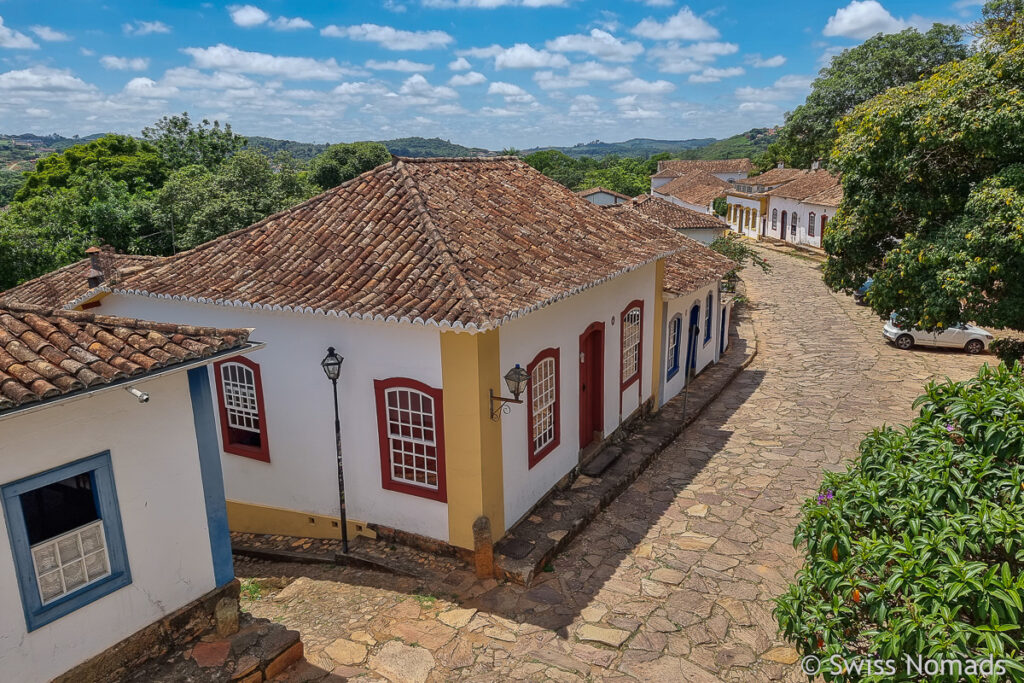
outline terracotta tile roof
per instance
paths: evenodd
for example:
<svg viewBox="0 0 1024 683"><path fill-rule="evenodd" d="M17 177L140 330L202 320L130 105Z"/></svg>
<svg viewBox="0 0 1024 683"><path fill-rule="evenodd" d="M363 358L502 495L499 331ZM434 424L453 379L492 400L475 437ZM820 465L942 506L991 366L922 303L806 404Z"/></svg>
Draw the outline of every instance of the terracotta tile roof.
<svg viewBox="0 0 1024 683"><path fill-rule="evenodd" d="M794 199L804 201L811 196L834 191L839 184L839 177L823 169L807 172L807 173L793 180L767 192L767 194L774 197Z"/></svg>
<svg viewBox="0 0 1024 683"><path fill-rule="evenodd" d="M714 280L719 279L738 266L736 263L698 241L681 236L684 242L681 250L666 260L664 292L672 296L678 296L692 292ZM714 227L728 227L724 223L708 215L701 214L658 198L642 195L627 203L605 207L606 211L614 213L636 213L651 221L673 230L683 227L710 227L704 224L692 225L696 222L706 223L710 220ZM702 221L684 220L685 226L679 226L679 214L673 210L678 209ZM649 208L645 213L643 206Z"/></svg>
<svg viewBox="0 0 1024 683"><path fill-rule="evenodd" d="M607 210L613 211L632 210L654 219L666 226L673 229L702 228L727 228L728 224L711 214L700 212L675 204L660 197L656 197L644 194L624 203L606 206Z"/></svg>
<svg viewBox="0 0 1024 683"><path fill-rule="evenodd" d="M804 169L788 168L773 168L761 174L743 179L735 181L735 185L745 185L769 187L769 188L777 186L793 180L810 172Z"/></svg>
<svg viewBox="0 0 1024 683"><path fill-rule="evenodd" d="M833 207L838 207L843 199L843 189L841 184L837 183L836 185L821 192L810 196L804 199L804 203Z"/></svg>
<svg viewBox="0 0 1024 683"><path fill-rule="evenodd" d="M629 195L624 194L599 186L583 190L581 190L575 193L584 198L597 193L606 193L618 198L626 200L632 199Z"/></svg>
<svg viewBox="0 0 1024 683"><path fill-rule="evenodd" d="M678 177L653 190L655 194L672 196L691 204L703 206L708 205L716 198L725 195L732 185L707 172L697 171Z"/></svg>
<svg viewBox="0 0 1024 683"><path fill-rule="evenodd" d="M31 305L14 304L0 308L0 413L23 405L57 398L121 380L142 375L222 351L241 348L247 344L251 330L241 329L227 330L140 321L134 319L96 315L80 311L57 310Z"/></svg>
<svg viewBox="0 0 1024 683"><path fill-rule="evenodd" d="M170 258L110 289L115 292L217 304L484 330L678 251L682 238L646 221L640 230L635 215L608 213L515 158L396 159L299 205Z"/></svg>
<svg viewBox="0 0 1024 683"><path fill-rule="evenodd" d="M88 282L88 273L92 270L90 258L86 258L31 280L0 293L0 302L15 302L57 308L79 301L93 289ZM120 280L160 261L161 257L151 256L118 254L107 246L99 254L100 269L104 282L112 283Z"/></svg>
<svg viewBox="0 0 1024 683"><path fill-rule="evenodd" d="M667 160L658 162L657 173L652 177L676 177L697 171L702 171L710 173L745 173L749 174L753 167L750 158L715 160Z"/></svg>

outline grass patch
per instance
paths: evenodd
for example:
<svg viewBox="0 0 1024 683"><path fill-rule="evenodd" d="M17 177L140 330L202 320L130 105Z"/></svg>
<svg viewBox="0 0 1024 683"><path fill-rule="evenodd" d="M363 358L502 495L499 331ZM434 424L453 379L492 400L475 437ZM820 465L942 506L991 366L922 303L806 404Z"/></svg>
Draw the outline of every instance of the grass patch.
<svg viewBox="0 0 1024 683"><path fill-rule="evenodd" d="M247 601L257 601L261 600L267 588L256 579L241 579L240 595L241 599Z"/></svg>

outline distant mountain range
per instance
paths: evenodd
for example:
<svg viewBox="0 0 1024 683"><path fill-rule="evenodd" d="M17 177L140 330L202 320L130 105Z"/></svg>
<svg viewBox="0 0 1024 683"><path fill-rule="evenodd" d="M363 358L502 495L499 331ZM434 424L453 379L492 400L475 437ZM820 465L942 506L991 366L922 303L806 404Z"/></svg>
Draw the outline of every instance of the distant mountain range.
<svg viewBox="0 0 1024 683"><path fill-rule="evenodd" d="M679 140L664 140L641 138L609 143L598 141L582 143L569 147L539 147L516 151L522 155L541 150L557 150L575 158L588 156L598 158L614 155L625 157L647 157L666 152L680 158L695 159L717 159L751 157L763 152L769 143L775 139L776 129L754 129L725 139L706 138ZM10 135L0 134L0 168L15 171L30 170L38 158L98 138L103 134L69 138L58 135L40 135L30 134ZM467 147L438 138L409 137L380 141L396 156L435 157L489 156L501 153L480 148ZM255 136L248 136L249 148L258 150L270 156L283 151L300 160L309 160L324 150L328 144L309 143Z"/></svg>

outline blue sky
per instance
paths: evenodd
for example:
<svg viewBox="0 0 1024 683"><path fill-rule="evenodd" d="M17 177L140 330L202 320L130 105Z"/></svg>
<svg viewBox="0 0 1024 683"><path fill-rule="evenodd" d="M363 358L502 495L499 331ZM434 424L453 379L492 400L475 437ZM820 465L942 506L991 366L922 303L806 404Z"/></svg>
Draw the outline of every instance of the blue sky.
<svg viewBox="0 0 1024 683"><path fill-rule="evenodd" d="M237 132L306 141L335 142L419 135L490 148L566 145L598 139L723 137L755 127L782 123L784 112L802 101L816 72L836 53L878 32L893 32L909 26L925 29L935 21L967 23L979 16L981 0L934 1L858 0L717 1L641 0L339 0L332 1L260 0L252 3L0 0L0 132L83 134L112 131L134 134L163 115L182 111L231 123Z"/></svg>

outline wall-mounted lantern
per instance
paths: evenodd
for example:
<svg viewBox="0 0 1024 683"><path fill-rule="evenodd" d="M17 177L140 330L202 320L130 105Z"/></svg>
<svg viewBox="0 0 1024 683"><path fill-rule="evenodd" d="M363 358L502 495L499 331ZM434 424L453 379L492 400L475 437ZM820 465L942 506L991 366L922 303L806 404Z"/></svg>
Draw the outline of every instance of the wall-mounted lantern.
<svg viewBox="0 0 1024 683"><path fill-rule="evenodd" d="M519 398L525 390L530 375L517 363L504 377L507 387L514 398L508 398L494 395L493 389L489 391L490 397L490 409L491 419L496 421L500 419L500 414L510 412L509 404L520 404L524 402Z"/></svg>

